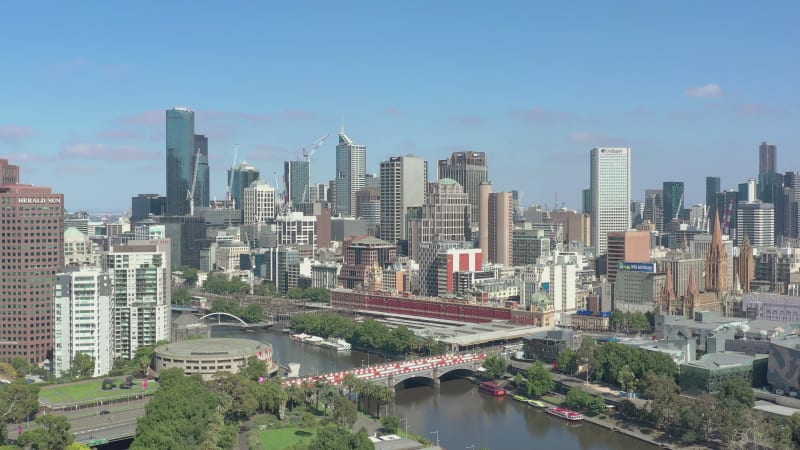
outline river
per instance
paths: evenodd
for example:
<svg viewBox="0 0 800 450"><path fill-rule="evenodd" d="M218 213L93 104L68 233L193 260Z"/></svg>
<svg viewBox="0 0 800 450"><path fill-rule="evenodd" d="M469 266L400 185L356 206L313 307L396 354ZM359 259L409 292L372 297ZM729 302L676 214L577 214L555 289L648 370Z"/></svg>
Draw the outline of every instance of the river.
<svg viewBox="0 0 800 450"><path fill-rule="evenodd" d="M479 394L474 383L464 379L444 380L438 390L425 385L397 389L393 413L399 417L406 417L409 431L423 436L435 442L437 430L440 444L449 449L459 449L487 447L493 450L542 449L579 450L656 449L656 447L588 423L571 424L508 398L498 398ZM338 353L293 341L278 329L250 332L244 332L234 327L213 327L212 337L233 337L253 339L271 343L276 361L283 365L292 362L301 364L301 375L332 372L384 361L379 355L357 351Z"/></svg>

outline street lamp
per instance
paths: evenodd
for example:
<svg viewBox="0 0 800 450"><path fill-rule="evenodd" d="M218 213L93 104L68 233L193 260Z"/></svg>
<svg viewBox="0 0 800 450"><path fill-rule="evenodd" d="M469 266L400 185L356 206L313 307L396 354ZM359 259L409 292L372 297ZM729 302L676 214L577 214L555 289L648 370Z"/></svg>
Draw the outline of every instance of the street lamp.
<svg viewBox="0 0 800 450"><path fill-rule="evenodd" d="M436 446L439 447L439 430L435 430L435 431L430 432L430 434L435 434L436 438Z"/></svg>

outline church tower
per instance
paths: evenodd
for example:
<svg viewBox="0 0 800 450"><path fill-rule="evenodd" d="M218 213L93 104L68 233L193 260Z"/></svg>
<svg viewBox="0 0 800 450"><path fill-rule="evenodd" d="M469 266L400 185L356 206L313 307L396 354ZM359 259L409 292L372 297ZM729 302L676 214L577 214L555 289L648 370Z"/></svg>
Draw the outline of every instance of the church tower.
<svg viewBox="0 0 800 450"><path fill-rule="evenodd" d="M754 273L755 265L752 248L747 234L744 234L743 242L739 249L739 256L735 260L735 274L741 289L742 293L746 293L750 292L750 284L756 275Z"/></svg>
<svg viewBox="0 0 800 450"><path fill-rule="evenodd" d="M723 243L720 225L719 213L717 210L715 220L711 243L706 257L705 274L705 287L708 292L727 293L729 289L727 277L727 266L728 256Z"/></svg>
<svg viewBox="0 0 800 450"><path fill-rule="evenodd" d="M659 311L663 314L673 314L673 304L675 303L676 297L671 269L669 265L667 265L664 286L661 299L661 305L659 305Z"/></svg>
<svg viewBox="0 0 800 450"><path fill-rule="evenodd" d="M683 301L683 315L687 317L694 317L695 310L698 305L699 295L694 271L691 270L689 276L687 291Z"/></svg>

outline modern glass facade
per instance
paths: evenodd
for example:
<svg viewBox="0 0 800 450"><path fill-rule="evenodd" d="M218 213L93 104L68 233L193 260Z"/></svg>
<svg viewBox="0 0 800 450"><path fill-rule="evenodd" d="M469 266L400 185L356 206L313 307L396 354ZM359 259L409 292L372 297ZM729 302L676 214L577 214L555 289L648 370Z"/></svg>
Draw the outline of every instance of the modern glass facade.
<svg viewBox="0 0 800 450"><path fill-rule="evenodd" d="M284 161L284 178L286 193L290 201L293 205L297 205L301 203L308 202L311 196L310 189L310 166L308 161L301 161Z"/></svg>
<svg viewBox="0 0 800 450"><path fill-rule="evenodd" d="M343 216L353 216L355 213L355 196L357 192L365 187L366 169L366 146L362 145L354 144L350 138L342 131L339 135L339 143L336 148L336 177L335 181L336 191L336 211Z"/></svg>
<svg viewBox="0 0 800 450"><path fill-rule="evenodd" d="M667 224L682 219L682 210L684 207L684 182L663 182L663 206L664 228L667 229Z"/></svg>
<svg viewBox="0 0 800 450"><path fill-rule="evenodd" d="M194 125L194 112L184 108L174 108L166 111L166 190L167 194L166 215L187 215L190 211L187 193L191 187L194 167L195 142Z"/></svg>
<svg viewBox="0 0 800 450"><path fill-rule="evenodd" d="M195 151L199 149L200 160L198 164L198 173L194 200L195 207L208 207L210 203L210 176L208 156L208 138L203 135L194 135L194 147ZM196 152L192 152L193 158ZM194 161L192 161L192 171L193 167Z"/></svg>

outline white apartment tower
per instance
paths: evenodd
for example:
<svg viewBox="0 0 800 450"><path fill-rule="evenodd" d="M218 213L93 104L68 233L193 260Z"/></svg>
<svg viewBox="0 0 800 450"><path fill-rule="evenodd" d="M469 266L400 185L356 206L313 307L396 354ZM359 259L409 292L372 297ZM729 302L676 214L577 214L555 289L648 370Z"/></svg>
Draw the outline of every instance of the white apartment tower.
<svg viewBox="0 0 800 450"><path fill-rule="evenodd" d="M336 148L335 208L336 212L343 216L355 216L356 193L365 187L366 171L366 146L355 144L345 133L343 128L339 135L339 142Z"/></svg>
<svg viewBox="0 0 800 450"><path fill-rule="evenodd" d="M276 191L274 187L270 186L263 180L257 180L244 189L243 198L243 203L244 225L263 223L276 217Z"/></svg>
<svg viewBox="0 0 800 450"><path fill-rule="evenodd" d="M609 232L629 230L631 223L630 201L631 191L630 148L618 148L596 147L591 150L590 159L590 187L592 199L591 206L592 242L596 245L597 256L607 253L607 237Z"/></svg>
<svg viewBox="0 0 800 450"><path fill-rule="evenodd" d="M424 159L408 155L399 157L392 157L380 164L380 238L391 243L407 238L407 231L405 225L407 208L420 206L424 205L428 176L428 164Z"/></svg>
<svg viewBox="0 0 800 450"><path fill-rule="evenodd" d="M55 374L59 376L69 372L74 356L78 353L86 354L93 358L95 363L93 377L105 376L112 368L114 356L114 305L111 295L112 291L108 275L97 268L85 268L56 275L54 290L54 342L53 361Z"/></svg>
<svg viewBox="0 0 800 450"><path fill-rule="evenodd" d="M753 248L761 248L773 246L775 245L774 205L770 203L765 203L758 201L752 202L738 202L736 243L737 247L743 244L745 234L748 236L750 243Z"/></svg>
<svg viewBox="0 0 800 450"><path fill-rule="evenodd" d="M170 332L171 273L170 266L170 239L144 241L131 240L125 245L114 245L106 255L104 267L109 275L113 291L114 311L114 357L132 358L139 347L153 345L160 340L169 340Z"/></svg>
<svg viewBox="0 0 800 450"><path fill-rule="evenodd" d="M278 216L276 220L277 234L278 244L287 246L306 245L314 247L316 244L316 216L307 216L300 212L289 212L289 213Z"/></svg>

